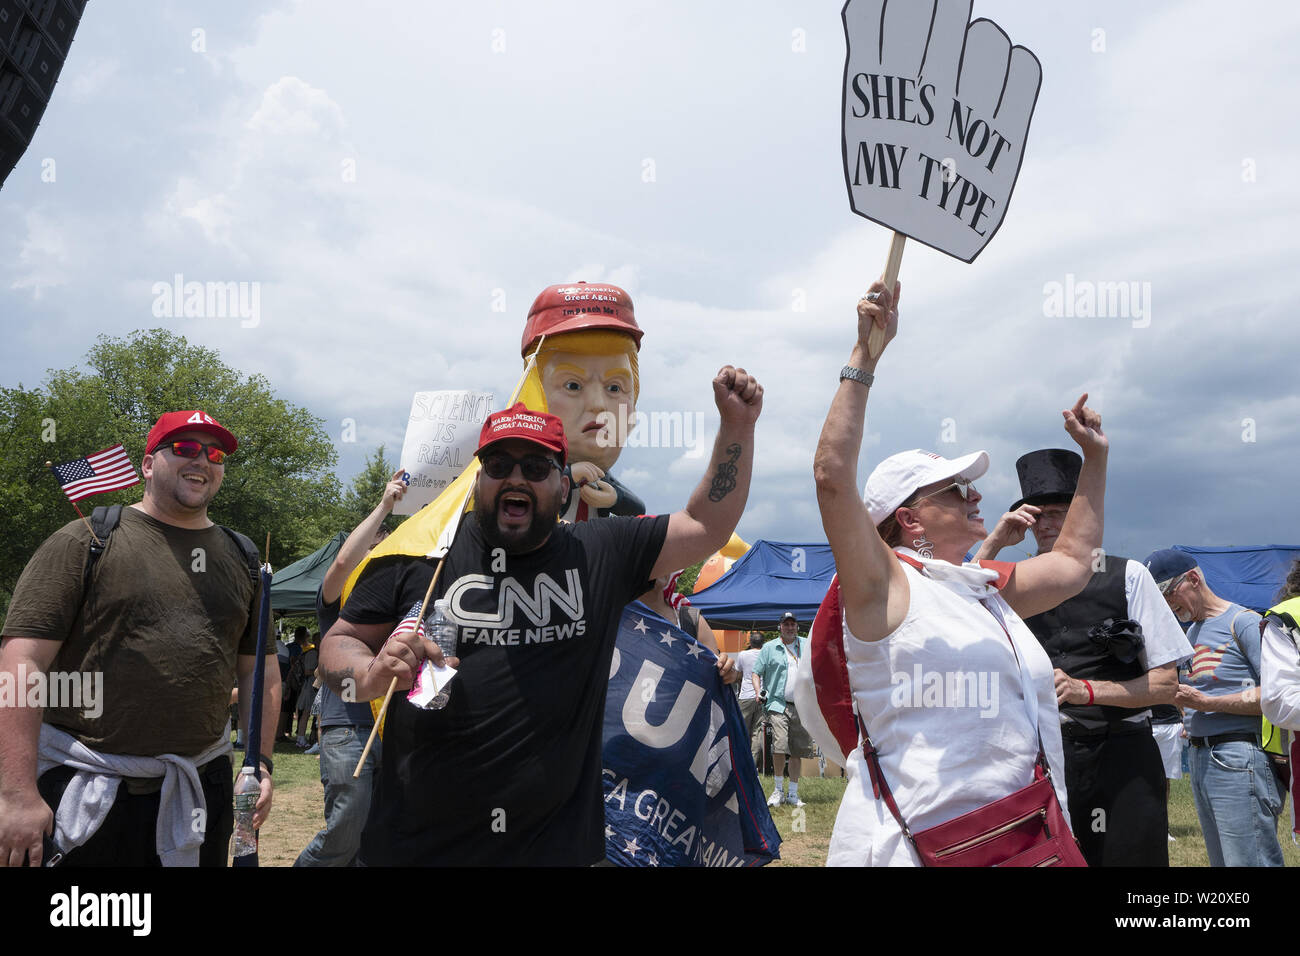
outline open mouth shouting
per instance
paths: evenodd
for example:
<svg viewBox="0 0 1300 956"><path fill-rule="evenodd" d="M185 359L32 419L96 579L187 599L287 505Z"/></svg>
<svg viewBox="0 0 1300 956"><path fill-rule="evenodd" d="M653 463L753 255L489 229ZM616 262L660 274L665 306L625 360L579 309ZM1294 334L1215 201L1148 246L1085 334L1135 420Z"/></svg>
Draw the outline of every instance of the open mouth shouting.
<svg viewBox="0 0 1300 956"><path fill-rule="evenodd" d="M500 524L509 527L525 526L529 524L536 508L535 497L529 492L514 490L500 492L497 499L497 516Z"/></svg>

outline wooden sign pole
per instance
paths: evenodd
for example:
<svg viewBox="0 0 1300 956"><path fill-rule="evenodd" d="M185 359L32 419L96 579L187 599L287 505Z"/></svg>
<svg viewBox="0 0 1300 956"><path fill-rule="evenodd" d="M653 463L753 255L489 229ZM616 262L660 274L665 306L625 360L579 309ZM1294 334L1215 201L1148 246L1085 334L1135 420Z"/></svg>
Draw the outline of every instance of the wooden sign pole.
<svg viewBox="0 0 1300 956"><path fill-rule="evenodd" d="M885 270L882 280L885 287L892 295L900 268L906 236L894 231ZM868 351L871 358L875 358L879 356L884 346L885 328L879 325L873 325L868 340Z"/></svg>

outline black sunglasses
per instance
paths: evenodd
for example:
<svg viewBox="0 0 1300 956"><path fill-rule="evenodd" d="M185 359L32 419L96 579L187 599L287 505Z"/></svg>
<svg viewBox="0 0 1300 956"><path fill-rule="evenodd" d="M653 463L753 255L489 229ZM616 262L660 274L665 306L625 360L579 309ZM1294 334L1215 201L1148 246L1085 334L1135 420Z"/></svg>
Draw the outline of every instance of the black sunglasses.
<svg viewBox="0 0 1300 956"><path fill-rule="evenodd" d="M228 454L218 444L207 444L194 440L183 440L166 443L163 447L167 447L178 457L189 459L198 458L201 453L206 452L207 459L214 464L223 464Z"/></svg>
<svg viewBox="0 0 1300 956"><path fill-rule="evenodd" d="M551 468L562 469L556 460L540 455L528 455L518 458L499 452L487 455L481 458L483 470L491 478L495 480L505 479L513 473L515 466L519 465L524 478L531 482L542 482L548 478Z"/></svg>

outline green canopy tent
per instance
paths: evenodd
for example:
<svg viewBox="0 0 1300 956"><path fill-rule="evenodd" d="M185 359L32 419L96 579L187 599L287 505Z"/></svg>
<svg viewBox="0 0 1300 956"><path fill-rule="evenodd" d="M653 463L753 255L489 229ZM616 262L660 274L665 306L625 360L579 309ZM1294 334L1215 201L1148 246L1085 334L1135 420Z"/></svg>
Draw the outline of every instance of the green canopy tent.
<svg viewBox="0 0 1300 956"><path fill-rule="evenodd" d="M271 588L272 606L277 613L315 613L316 595L326 573L347 537L347 532L339 531L326 545L309 555L274 573Z"/></svg>

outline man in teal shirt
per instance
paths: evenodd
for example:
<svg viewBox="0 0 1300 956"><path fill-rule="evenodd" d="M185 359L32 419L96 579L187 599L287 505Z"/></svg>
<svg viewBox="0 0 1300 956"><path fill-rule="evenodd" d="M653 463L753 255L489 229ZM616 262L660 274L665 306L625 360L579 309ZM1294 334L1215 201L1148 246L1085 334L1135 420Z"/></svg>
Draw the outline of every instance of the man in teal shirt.
<svg viewBox="0 0 1300 956"><path fill-rule="evenodd" d="M761 680L764 690L766 715L772 729L775 778L775 787L767 803L774 808L784 802L794 807L805 806L798 796L797 786L800 773L799 760L790 760L790 780L788 794L782 790L787 756L795 758L814 757L816 753L812 740L799 720L794 703L786 700L786 690L798 669L807 659L808 639L797 635L797 621L793 613L787 611L780 620L780 640L771 641L764 646L753 669Z"/></svg>

